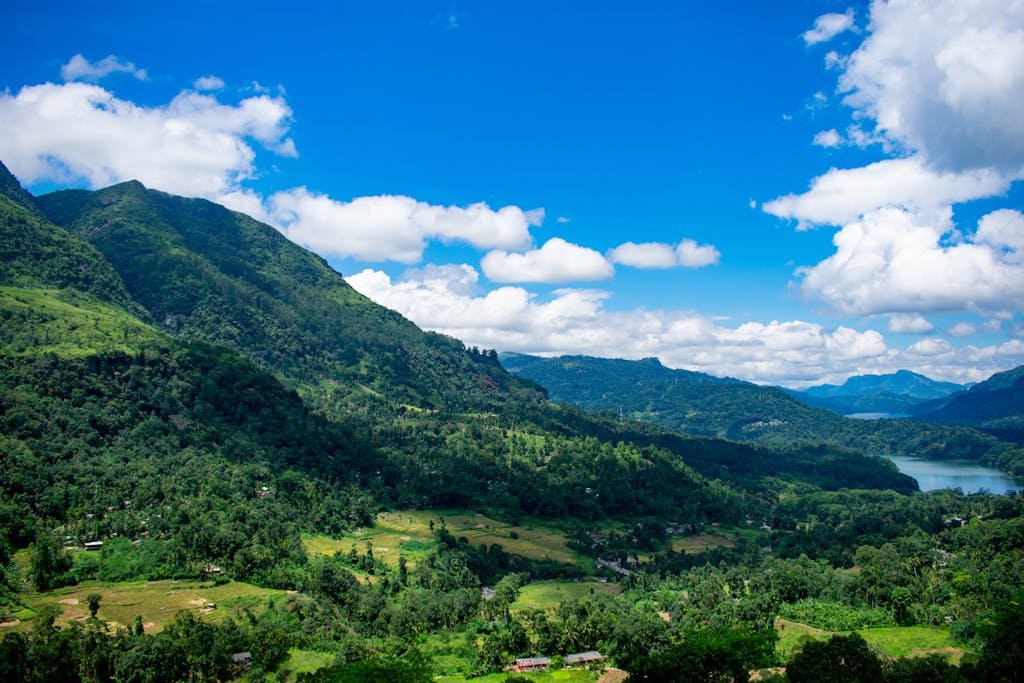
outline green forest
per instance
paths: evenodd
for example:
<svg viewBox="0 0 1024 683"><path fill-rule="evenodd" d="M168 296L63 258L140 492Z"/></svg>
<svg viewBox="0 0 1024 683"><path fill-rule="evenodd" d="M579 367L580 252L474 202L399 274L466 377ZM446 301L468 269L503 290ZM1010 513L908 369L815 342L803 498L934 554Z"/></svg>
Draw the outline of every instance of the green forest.
<svg viewBox="0 0 1024 683"><path fill-rule="evenodd" d="M0 681L595 681L624 670L632 681L1013 681L1024 668L1024 496L922 490L879 453L965 458L1020 473L1024 452L1006 415L999 429L908 420L858 423L801 405L779 391L705 377L667 385L653 379L623 383L610 376L574 385L580 405L564 404L559 383L505 372L495 350L473 348L417 326L355 292L323 261L268 226L204 200L182 199L129 182L95 192L74 190L32 198L0 167ZM673 414L651 414L646 391L690 397ZM513 672L516 658L547 657L544 671ZM610 405L589 404L584 390L605 393ZM601 655L584 667L569 655L592 651Z"/></svg>

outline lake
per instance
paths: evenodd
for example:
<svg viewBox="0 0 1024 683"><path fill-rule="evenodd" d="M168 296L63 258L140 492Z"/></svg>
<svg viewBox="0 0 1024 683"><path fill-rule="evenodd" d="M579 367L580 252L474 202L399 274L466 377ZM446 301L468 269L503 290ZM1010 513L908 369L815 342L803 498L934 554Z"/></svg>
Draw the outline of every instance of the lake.
<svg viewBox="0 0 1024 683"><path fill-rule="evenodd" d="M1012 491L1024 490L1024 480L1015 479L1003 472L971 461L927 460L903 456L886 456L895 463L900 471L916 479L922 492L945 488L960 488L965 493L973 493L983 490L1000 494Z"/></svg>

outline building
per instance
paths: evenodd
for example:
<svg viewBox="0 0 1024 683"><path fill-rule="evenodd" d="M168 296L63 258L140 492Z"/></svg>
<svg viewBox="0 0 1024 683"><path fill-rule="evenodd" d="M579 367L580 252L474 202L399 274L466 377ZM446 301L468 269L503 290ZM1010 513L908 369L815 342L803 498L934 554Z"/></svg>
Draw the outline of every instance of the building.
<svg viewBox="0 0 1024 683"><path fill-rule="evenodd" d="M603 660L603 656L597 651L588 651L584 652L565 655L565 662L566 666L586 666L593 663L598 662Z"/></svg>
<svg viewBox="0 0 1024 683"><path fill-rule="evenodd" d="M240 667L247 668L251 665L252 657L251 652L243 652L233 653L231 657L233 665Z"/></svg>
<svg viewBox="0 0 1024 683"><path fill-rule="evenodd" d="M547 657L535 657L529 658L516 659L511 669L518 673L532 671L537 671L546 670L550 665L551 659Z"/></svg>

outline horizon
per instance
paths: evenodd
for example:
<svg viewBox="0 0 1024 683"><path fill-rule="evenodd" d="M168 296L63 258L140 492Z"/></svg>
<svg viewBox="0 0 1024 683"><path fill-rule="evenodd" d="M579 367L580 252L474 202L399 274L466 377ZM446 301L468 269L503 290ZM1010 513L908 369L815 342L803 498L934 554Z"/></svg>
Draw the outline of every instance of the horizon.
<svg viewBox="0 0 1024 683"><path fill-rule="evenodd" d="M657 357L665 366L795 388L906 369L939 381L976 382L1024 363L1024 124L1013 114L1024 102L1024 65L1012 58L1024 45L1024 9L980 0L956 15L936 10L924 21L913 3L840 3L825 0L796 7L699 8L662 4L629 10L470 3L318 8L316 18L289 15L268 28L258 12L236 13L227 6L64 8L58 17L37 4L16 2L9 11L12 37L0 70L0 158L32 194L136 179L152 189L209 199L253 216L325 258L357 290L422 326L475 346L547 356ZM273 46L263 52L244 49L261 41ZM54 40L33 40L44 25ZM203 49L180 50L182 37ZM141 27L167 25L159 36Z"/></svg>

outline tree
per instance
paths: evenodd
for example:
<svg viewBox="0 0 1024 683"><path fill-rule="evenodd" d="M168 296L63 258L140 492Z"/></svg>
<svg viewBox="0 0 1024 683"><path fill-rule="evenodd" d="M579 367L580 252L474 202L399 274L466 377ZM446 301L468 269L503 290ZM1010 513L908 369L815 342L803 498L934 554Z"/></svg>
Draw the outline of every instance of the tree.
<svg viewBox="0 0 1024 683"><path fill-rule="evenodd" d="M825 680L831 683L876 683L882 676L882 665L879 659L869 648L863 637L856 633L848 635L836 635L826 641L813 641L806 643L803 647L787 664L787 677L791 683L818 683Z"/></svg>
<svg viewBox="0 0 1024 683"><path fill-rule="evenodd" d="M37 530L31 556L32 574L37 590L46 591L59 586L62 575L68 571L72 565L71 558L59 545L50 531L41 525Z"/></svg>
<svg viewBox="0 0 1024 683"><path fill-rule="evenodd" d="M97 614L100 607L101 595L97 593L91 593L87 595L88 608L92 619L96 619Z"/></svg>

